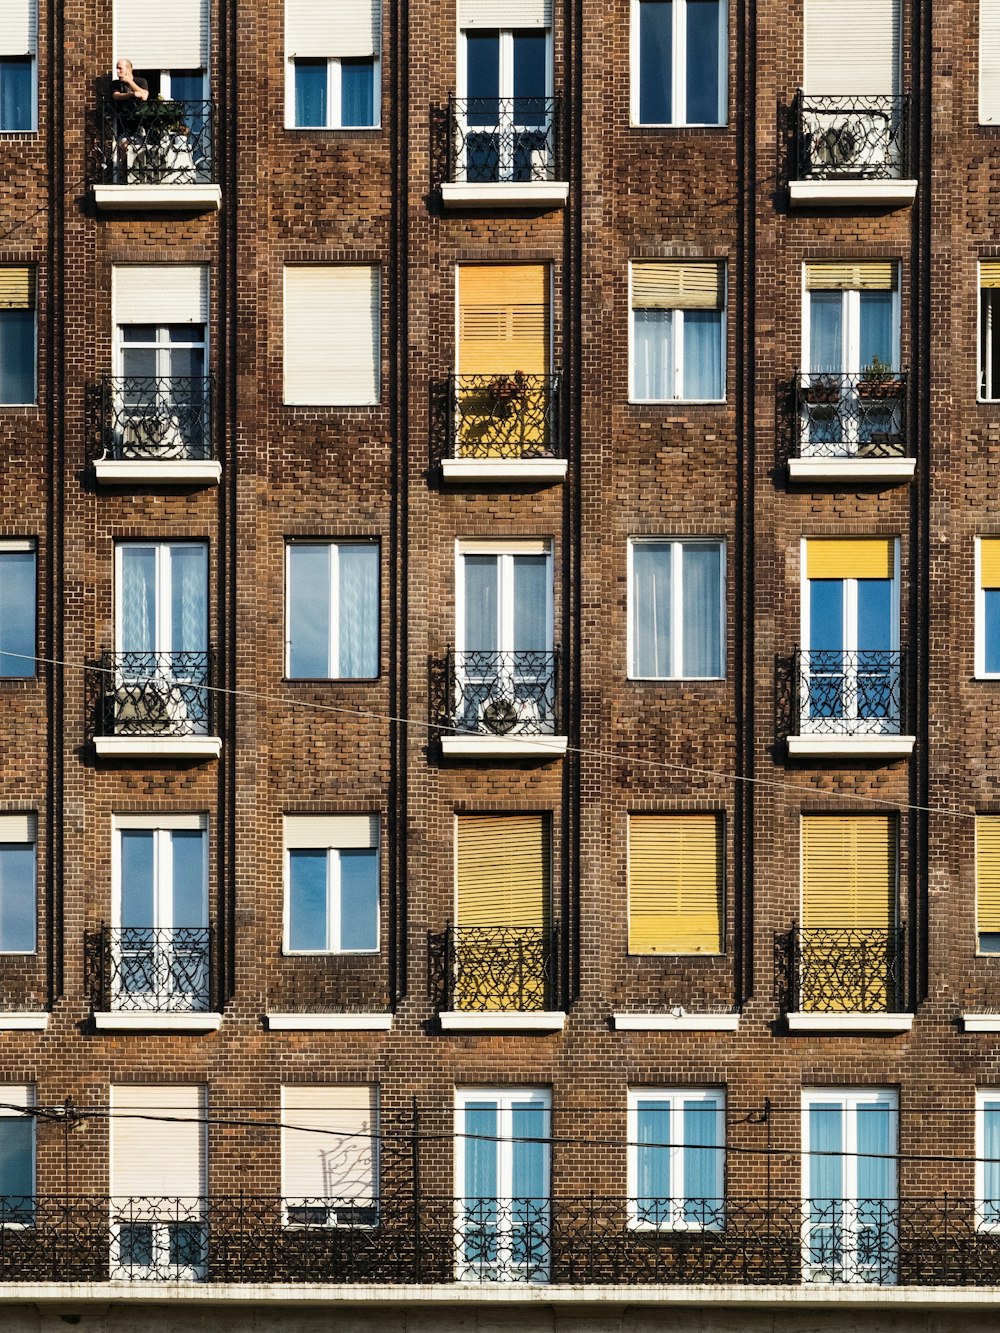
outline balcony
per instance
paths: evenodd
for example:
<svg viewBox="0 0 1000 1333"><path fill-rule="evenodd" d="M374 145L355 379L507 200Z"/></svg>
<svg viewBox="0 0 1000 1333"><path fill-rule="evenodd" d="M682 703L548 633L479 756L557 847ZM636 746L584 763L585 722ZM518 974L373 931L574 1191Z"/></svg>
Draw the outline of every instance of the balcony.
<svg viewBox="0 0 1000 1333"><path fill-rule="evenodd" d="M877 649L857 651L833 649L797 650L792 691L798 720L787 740L789 756L824 757L904 757L912 752L915 737L902 734L904 708L905 655L902 651Z"/></svg>
<svg viewBox="0 0 1000 1333"><path fill-rule="evenodd" d="M104 653L100 662L95 747L98 756L117 758L137 757L199 759L216 758L222 752L215 721L211 654L204 652L138 652Z"/></svg>
<svg viewBox="0 0 1000 1333"><path fill-rule="evenodd" d="M908 135L910 107L909 96L815 96L799 91L795 104L794 123L797 171L789 186L790 203L800 207L888 206L897 207L913 202L918 182L906 176L909 165Z"/></svg>
<svg viewBox="0 0 1000 1333"><path fill-rule="evenodd" d="M907 373L893 372L877 363L860 374L802 373L792 383L794 450L788 464L789 480L799 482L829 482L852 484L894 483L911 479L916 467L907 429Z"/></svg>
<svg viewBox="0 0 1000 1333"><path fill-rule="evenodd" d="M97 210L107 212L144 210L199 212L217 211L221 206L221 190L217 181L215 152L213 147L214 107L213 102L152 99L123 111L111 99L103 100L98 109L93 191Z"/></svg>
<svg viewBox="0 0 1000 1333"><path fill-rule="evenodd" d="M775 961L779 1003L791 1032L864 1032L889 1034L909 1031L913 1021L906 995L906 931L904 926L890 929L830 928L804 928L795 924L789 932L775 937Z"/></svg>
<svg viewBox="0 0 1000 1333"><path fill-rule="evenodd" d="M546 928L499 926L458 927L450 924L444 934L431 939L432 985L443 1031L484 1031L550 1032L561 1030L565 1019L560 1000L561 936L559 925Z"/></svg>
<svg viewBox="0 0 1000 1333"><path fill-rule="evenodd" d="M446 455L442 460L442 475L446 481L464 483L560 482L566 475L567 461L559 456L559 414L560 378L557 374L537 375L516 372L492 375L452 375L447 382L445 418Z"/></svg>
<svg viewBox="0 0 1000 1333"><path fill-rule="evenodd" d="M447 123L447 179L440 188L445 209L477 207L550 209L564 206L568 197L568 186L561 169L560 100L556 98L512 98L480 97L463 99L452 96L449 100Z"/></svg>
<svg viewBox="0 0 1000 1333"><path fill-rule="evenodd" d="M157 1030L203 1032L218 1030L222 1018L213 1002L213 933L210 927L102 927L87 937L85 947L89 988L97 1031Z"/></svg>
<svg viewBox="0 0 1000 1333"><path fill-rule="evenodd" d="M100 451L93 464L97 481L108 484L217 484L221 476L221 464L213 458L213 427L214 383L212 377L103 377L100 388Z"/></svg>
<svg viewBox="0 0 1000 1333"><path fill-rule="evenodd" d="M529 650L501 651L475 650L449 653L444 668L445 702L441 743L444 756L485 759L502 758L554 759L565 753L568 738L559 734L556 716L558 653Z"/></svg>

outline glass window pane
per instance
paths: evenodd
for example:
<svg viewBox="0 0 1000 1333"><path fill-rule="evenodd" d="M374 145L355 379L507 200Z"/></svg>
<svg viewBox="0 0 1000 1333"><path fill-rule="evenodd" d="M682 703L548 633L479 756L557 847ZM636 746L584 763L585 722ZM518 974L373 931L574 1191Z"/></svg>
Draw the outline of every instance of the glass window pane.
<svg viewBox="0 0 1000 1333"><path fill-rule="evenodd" d="M464 1109L464 1188L466 1198L496 1198L500 1192L497 1167L498 1157L498 1144L495 1140L498 1133L498 1115L496 1103L484 1102L466 1102Z"/></svg>
<svg viewBox="0 0 1000 1333"><path fill-rule="evenodd" d="M722 1153L714 1148L721 1140L721 1116L716 1104L702 1101L685 1101L683 1106L684 1144L684 1194L687 1201L708 1202L708 1207L691 1206L684 1212L688 1219L705 1224L714 1221L722 1194L721 1183L721 1167Z"/></svg>
<svg viewBox="0 0 1000 1333"><path fill-rule="evenodd" d="M379 621L379 547L369 544L361 545L339 544L338 549L339 615L339 661L336 674L344 678L373 678L378 675Z"/></svg>
<svg viewBox="0 0 1000 1333"><path fill-rule="evenodd" d="M548 1109L535 1103L514 1103L512 1108L512 1177L511 1194L513 1198L528 1199L543 1199L546 1195L546 1175L547 1145L543 1141L548 1135Z"/></svg>
<svg viewBox="0 0 1000 1333"><path fill-rule="evenodd" d="M666 310L640 309L633 311L633 395L636 400L666 400L674 397L674 377L673 312Z"/></svg>
<svg viewBox="0 0 1000 1333"><path fill-rule="evenodd" d="M0 557L0 677L28 677L36 674L35 652L36 592L35 552L1 552Z"/></svg>
<svg viewBox="0 0 1000 1333"><path fill-rule="evenodd" d="M513 37L513 76L514 122L518 126L538 125L544 123L544 100L546 93L547 35L543 29L527 32L514 32Z"/></svg>
<svg viewBox="0 0 1000 1333"><path fill-rule="evenodd" d="M639 122L646 124L670 124L672 119L673 0L639 0L638 12L639 34Z"/></svg>
<svg viewBox="0 0 1000 1333"><path fill-rule="evenodd" d="M670 1101L649 1099L639 1104L636 1114L636 1191L639 1220L657 1226L670 1218L668 1206L671 1196Z"/></svg>
<svg viewBox="0 0 1000 1333"><path fill-rule="evenodd" d="M371 126L375 123L374 100L374 57L355 59L342 59L340 63L341 69L341 125L345 127L360 127Z"/></svg>
<svg viewBox="0 0 1000 1333"><path fill-rule="evenodd" d="M684 544L683 551L683 660L682 675L686 677L717 677L722 675L722 633L720 609L721 579L721 548L716 544Z"/></svg>
<svg viewBox="0 0 1000 1333"><path fill-rule="evenodd" d="M121 631L120 650L124 652L153 652L156 647L156 581L155 577L156 551L152 546L130 546L122 548Z"/></svg>
<svg viewBox="0 0 1000 1333"><path fill-rule="evenodd" d="M686 310L683 316L683 398L688 399L721 399L723 395L723 366L722 311Z"/></svg>
<svg viewBox="0 0 1000 1333"><path fill-rule="evenodd" d="M378 950L378 858L376 849L350 849L339 852L341 905L340 948L344 950Z"/></svg>
<svg viewBox="0 0 1000 1333"><path fill-rule="evenodd" d="M466 95L468 100L467 117L468 124L496 127L499 122L499 82L500 40L498 31L466 31Z"/></svg>
<svg viewBox="0 0 1000 1333"><path fill-rule="evenodd" d="M0 1119L0 1195L9 1208L12 1201L26 1199L34 1194L33 1167L33 1123L26 1117L5 1116Z"/></svg>
<svg viewBox="0 0 1000 1333"><path fill-rule="evenodd" d="M320 849L289 850L289 947L293 950L326 951L328 947L327 916L327 852Z"/></svg>
<svg viewBox="0 0 1000 1333"><path fill-rule="evenodd" d="M33 844L0 844L0 952L34 952L36 943L35 918L36 891L35 874L35 848Z"/></svg>
<svg viewBox="0 0 1000 1333"><path fill-rule="evenodd" d="M515 651L549 651L551 647L548 630L548 606L549 562L546 556L514 556L514 640L513 647Z"/></svg>
<svg viewBox="0 0 1000 1333"><path fill-rule="evenodd" d="M839 1201L843 1199L843 1159L835 1154L843 1151L843 1108L838 1104L816 1104L810 1106L808 1112L810 1154L808 1172L808 1185L809 1197L813 1200L828 1200Z"/></svg>
<svg viewBox="0 0 1000 1333"><path fill-rule="evenodd" d="M35 402L35 312L31 309L0 309L0 403L11 404L28 404Z"/></svg>
<svg viewBox="0 0 1000 1333"><path fill-rule="evenodd" d="M808 293L810 317L810 347L809 370L814 373L829 373L838 374L843 372L843 304L842 293L838 291L829 292L820 291Z"/></svg>
<svg viewBox="0 0 1000 1333"><path fill-rule="evenodd" d="M498 593L498 557L490 555L469 555L464 557L464 571L465 593L464 600L465 622L464 651L496 651L500 648L498 617L499 602Z"/></svg>
<svg viewBox="0 0 1000 1333"><path fill-rule="evenodd" d="M1000 673L1000 589L987 589L983 591L985 617L984 634L984 670L989 673Z"/></svg>
<svg viewBox="0 0 1000 1333"><path fill-rule="evenodd" d="M984 1182L983 1194L984 1202L991 1206L987 1209L987 1216L994 1222L1000 1220L1000 1101L989 1101L984 1103L982 1113L984 1118L983 1129Z"/></svg>
<svg viewBox="0 0 1000 1333"><path fill-rule="evenodd" d="M32 61L30 57L3 59L0 63L0 131L31 131L33 122L32 89Z"/></svg>
<svg viewBox="0 0 1000 1333"><path fill-rule="evenodd" d="M723 120L722 101L720 94L721 0L687 0L686 9L687 37L687 122L691 124L717 124Z"/></svg>
<svg viewBox="0 0 1000 1333"><path fill-rule="evenodd" d="M330 657L331 576L330 567L330 549L328 545L307 545L295 544L288 547L288 598L289 676L293 678L327 678L332 675Z"/></svg>
<svg viewBox="0 0 1000 1333"><path fill-rule="evenodd" d="M670 622L672 571L672 549L668 543L638 542L632 546L633 575L632 588L633 599L632 616L633 650L632 675L639 677L665 678L672 674Z"/></svg>
<svg viewBox="0 0 1000 1333"><path fill-rule="evenodd" d="M170 93L171 99L187 102L199 102L205 100L205 75L203 70L171 70L170 75Z"/></svg>
<svg viewBox="0 0 1000 1333"><path fill-rule="evenodd" d="M119 835L121 866L120 905L120 925L126 928L150 928L157 924L154 903L154 871L155 835L152 830L122 830Z"/></svg>
<svg viewBox="0 0 1000 1333"><path fill-rule="evenodd" d="M122 347L122 375L130 379L156 378L158 365L157 348L127 345ZM126 394L137 392L142 395L139 401L148 403L154 386L133 386L126 386Z"/></svg>
<svg viewBox="0 0 1000 1333"><path fill-rule="evenodd" d="M207 926L207 896L205 854L206 832L197 830L175 830L170 833L173 865L172 922L166 923L181 928L200 928Z"/></svg>
<svg viewBox="0 0 1000 1333"><path fill-rule="evenodd" d="M294 62L295 107L295 127L325 127L328 123L327 92L328 68L326 59L314 60L299 59Z"/></svg>
<svg viewBox="0 0 1000 1333"><path fill-rule="evenodd" d="M857 642L859 651L872 650L887 650L891 648L893 639L892 612L892 581L885 579L859 579L857 585L858 615L858 633Z"/></svg>
<svg viewBox="0 0 1000 1333"><path fill-rule="evenodd" d="M894 365L893 346L893 293L889 291L861 291L860 296L860 369L870 366L877 357L882 364L889 366Z"/></svg>
<svg viewBox="0 0 1000 1333"><path fill-rule="evenodd" d="M809 579L810 621L809 649L813 651L829 650L842 651L844 647L844 629L843 616L844 582L838 579Z"/></svg>
<svg viewBox="0 0 1000 1333"><path fill-rule="evenodd" d="M894 1197L896 1191L894 1154L896 1150L895 1135L895 1109L886 1104L861 1104L856 1108L858 1161L857 1165L858 1197L863 1200L886 1200Z"/></svg>
<svg viewBox="0 0 1000 1333"><path fill-rule="evenodd" d="M202 544L191 543L170 546L171 580L171 631L169 652L204 653L207 649L207 548Z"/></svg>

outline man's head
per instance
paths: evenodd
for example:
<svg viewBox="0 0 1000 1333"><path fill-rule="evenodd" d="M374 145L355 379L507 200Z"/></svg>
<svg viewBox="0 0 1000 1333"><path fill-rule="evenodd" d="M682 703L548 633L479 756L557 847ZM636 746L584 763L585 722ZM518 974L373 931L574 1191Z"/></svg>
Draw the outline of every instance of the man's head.
<svg viewBox="0 0 1000 1333"><path fill-rule="evenodd" d="M117 75L120 79L125 78L131 78L133 73L133 65L131 61L126 59L119 59L116 66L116 71Z"/></svg>

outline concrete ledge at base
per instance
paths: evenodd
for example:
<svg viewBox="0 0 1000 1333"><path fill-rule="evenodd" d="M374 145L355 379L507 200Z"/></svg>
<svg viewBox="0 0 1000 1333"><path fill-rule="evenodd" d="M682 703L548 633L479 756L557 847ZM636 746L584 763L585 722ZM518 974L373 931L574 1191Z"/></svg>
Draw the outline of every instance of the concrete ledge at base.
<svg viewBox="0 0 1000 1333"><path fill-rule="evenodd" d="M488 760L499 758L545 758L554 760L562 757L566 752L568 741L566 736L512 735L504 736L470 734L446 734L440 739L443 756Z"/></svg>
<svg viewBox="0 0 1000 1333"><path fill-rule="evenodd" d="M790 481L808 483L823 482L868 484L905 482L913 478L915 471L915 457L898 457L897 458L843 459L808 458L790 459L788 463L788 476Z"/></svg>
<svg viewBox="0 0 1000 1333"><path fill-rule="evenodd" d="M487 1033L550 1033L564 1030L566 1014L561 1011L475 1012L466 1011L446 1011L438 1014L442 1031L468 1033L482 1032Z"/></svg>
<svg viewBox="0 0 1000 1333"><path fill-rule="evenodd" d="M964 1032L995 1033L1000 1033L1000 1012L993 1013L961 1013L961 1020Z"/></svg>
<svg viewBox="0 0 1000 1333"><path fill-rule="evenodd" d="M268 1013L263 1016L267 1029L274 1031L388 1031L392 1029L393 1017L391 1013L378 1012L368 1013L328 1013L324 1012L304 1013Z"/></svg>
<svg viewBox="0 0 1000 1333"><path fill-rule="evenodd" d="M222 1022L222 1014L218 1012L152 1012L136 1010L118 1012L98 1011L93 1014L95 1028L99 1031L118 1032L130 1032L208 1033L218 1031Z"/></svg>
<svg viewBox="0 0 1000 1333"><path fill-rule="evenodd" d="M93 185L95 205L98 211L110 212L155 210L160 211L187 211L210 212L219 211L221 207L221 186L217 184L152 184L134 185L121 184L117 185Z"/></svg>
<svg viewBox="0 0 1000 1333"><path fill-rule="evenodd" d="M47 1030L51 1015L46 1011L0 1011L0 1031L42 1031Z"/></svg>
<svg viewBox="0 0 1000 1333"><path fill-rule="evenodd" d="M799 734L787 738L788 755L795 757L802 756L806 757L829 758L843 757L848 759L868 756L878 758L896 758L907 757L913 752L915 736L869 734L841 736Z"/></svg>
<svg viewBox="0 0 1000 1333"><path fill-rule="evenodd" d="M618 1031L707 1031L734 1032L738 1030L740 1015L733 1013L708 1014L663 1012L659 1013L612 1013L612 1026Z"/></svg>
<svg viewBox="0 0 1000 1333"><path fill-rule="evenodd" d="M205 760L218 758L221 754L221 738L208 736L120 736L96 737L94 743L96 754L100 757L115 758L141 758L160 759L181 758Z"/></svg>
<svg viewBox="0 0 1000 1333"><path fill-rule="evenodd" d="M505 459L483 459L451 458L442 460L441 467L443 480L447 482L468 484L505 483L514 484L536 482L552 483L564 481L567 471L567 460L547 458Z"/></svg>
<svg viewBox="0 0 1000 1333"><path fill-rule="evenodd" d="M568 182L533 181L534 182L442 183L441 198L444 209L475 208L536 208L547 209L564 207L568 199Z"/></svg>
<svg viewBox="0 0 1000 1333"><path fill-rule="evenodd" d="M880 1034L885 1035L905 1033L911 1031L914 1015L907 1013L882 1013L878 1014L858 1013L832 1013L791 1012L785 1015L789 1032L820 1034Z"/></svg>
<svg viewBox="0 0 1000 1333"><path fill-rule="evenodd" d="M218 484L221 478L221 462L206 460L158 459L112 460L104 459L93 462L96 480L104 484L129 485L207 485Z"/></svg>
<svg viewBox="0 0 1000 1333"><path fill-rule="evenodd" d="M918 183L916 179L855 180L847 179L791 181L789 185L789 199L792 204L802 207L861 207L876 206L901 207L911 204L915 197Z"/></svg>

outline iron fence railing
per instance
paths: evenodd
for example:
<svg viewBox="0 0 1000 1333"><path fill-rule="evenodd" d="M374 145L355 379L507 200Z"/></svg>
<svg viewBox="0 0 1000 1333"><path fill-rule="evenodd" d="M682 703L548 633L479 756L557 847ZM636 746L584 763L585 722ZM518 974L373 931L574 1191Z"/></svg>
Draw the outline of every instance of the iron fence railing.
<svg viewBox="0 0 1000 1333"><path fill-rule="evenodd" d="M111 927L103 925L87 941L91 1000L95 1008L104 1011L193 1012L213 1009L213 933L210 927Z"/></svg>
<svg viewBox="0 0 1000 1333"><path fill-rule="evenodd" d="M146 102L120 106L109 99L102 100L98 110L95 174L97 183L128 185L180 185L217 183L216 158L213 150L214 106L212 102L151 98Z"/></svg>
<svg viewBox="0 0 1000 1333"><path fill-rule="evenodd" d="M882 929L844 928L805 928L795 924L790 931L775 936L775 958L779 1005L784 1012L843 1013L887 1013L908 1011L906 976L906 926Z"/></svg>
<svg viewBox="0 0 1000 1333"><path fill-rule="evenodd" d="M799 733L848 736L900 734L904 712L905 655L903 651L875 649L852 651L833 649L799 649L796 654L796 692Z"/></svg>
<svg viewBox="0 0 1000 1333"><path fill-rule="evenodd" d="M211 377L185 377L105 376L101 383L101 459L132 461L169 460L207 460L213 457L213 382Z"/></svg>
<svg viewBox="0 0 1000 1333"><path fill-rule="evenodd" d="M283 1200L277 1197L140 1198L0 1197L0 1280L7 1282L265 1282L399 1284L452 1282L661 1285L794 1285L818 1283L982 1288L1000 1283L1000 1224L997 1203L945 1195L901 1200L857 1199L692 1200L699 1224L655 1228L635 1225L636 1201L593 1196L507 1199L425 1196L394 1190L375 1205L371 1198Z"/></svg>
<svg viewBox="0 0 1000 1333"><path fill-rule="evenodd" d="M432 942L431 955L436 975L432 975L432 991L441 1007L450 1010L477 1012L517 1012L555 1010L561 1008L561 936L559 924L543 928L498 926L462 927L449 925L440 941Z"/></svg>
<svg viewBox="0 0 1000 1333"><path fill-rule="evenodd" d="M818 96L798 92L795 118L799 179L889 179L904 177L908 166L908 127L910 104L908 95Z"/></svg>
<svg viewBox="0 0 1000 1333"><path fill-rule="evenodd" d="M804 372L793 380L798 447L800 457L871 459L904 456L907 451L907 374L875 368L856 374Z"/></svg>
<svg viewBox="0 0 1000 1333"><path fill-rule="evenodd" d="M214 698L211 688L212 656L209 652L105 652L101 658L97 734L103 736L183 736L216 734Z"/></svg>
<svg viewBox="0 0 1000 1333"><path fill-rule="evenodd" d="M497 736L555 734L557 725L556 709L558 653L529 650L500 651L471 650L450 652L447 670L451 708L447 722L459 731Z"/></svg>
<svg viewBox="0 0 1000 1333"><path fill-rule="evenodd" d="M450 377L448 383L448 455L455 458L510 459L557 457L559 453L558 419L560 378L558 374L533 375L517 371L510 374L457 374Z"/></svg>
<svg viewBox="0 0 1000 1333"><path fill-rule="evenodd" d="M551 181L560 180L560 98L529 97L509 98L487 97L459 98L452 95L449 99L448 132L448 179L457 183L484 183Z"/></svg>

